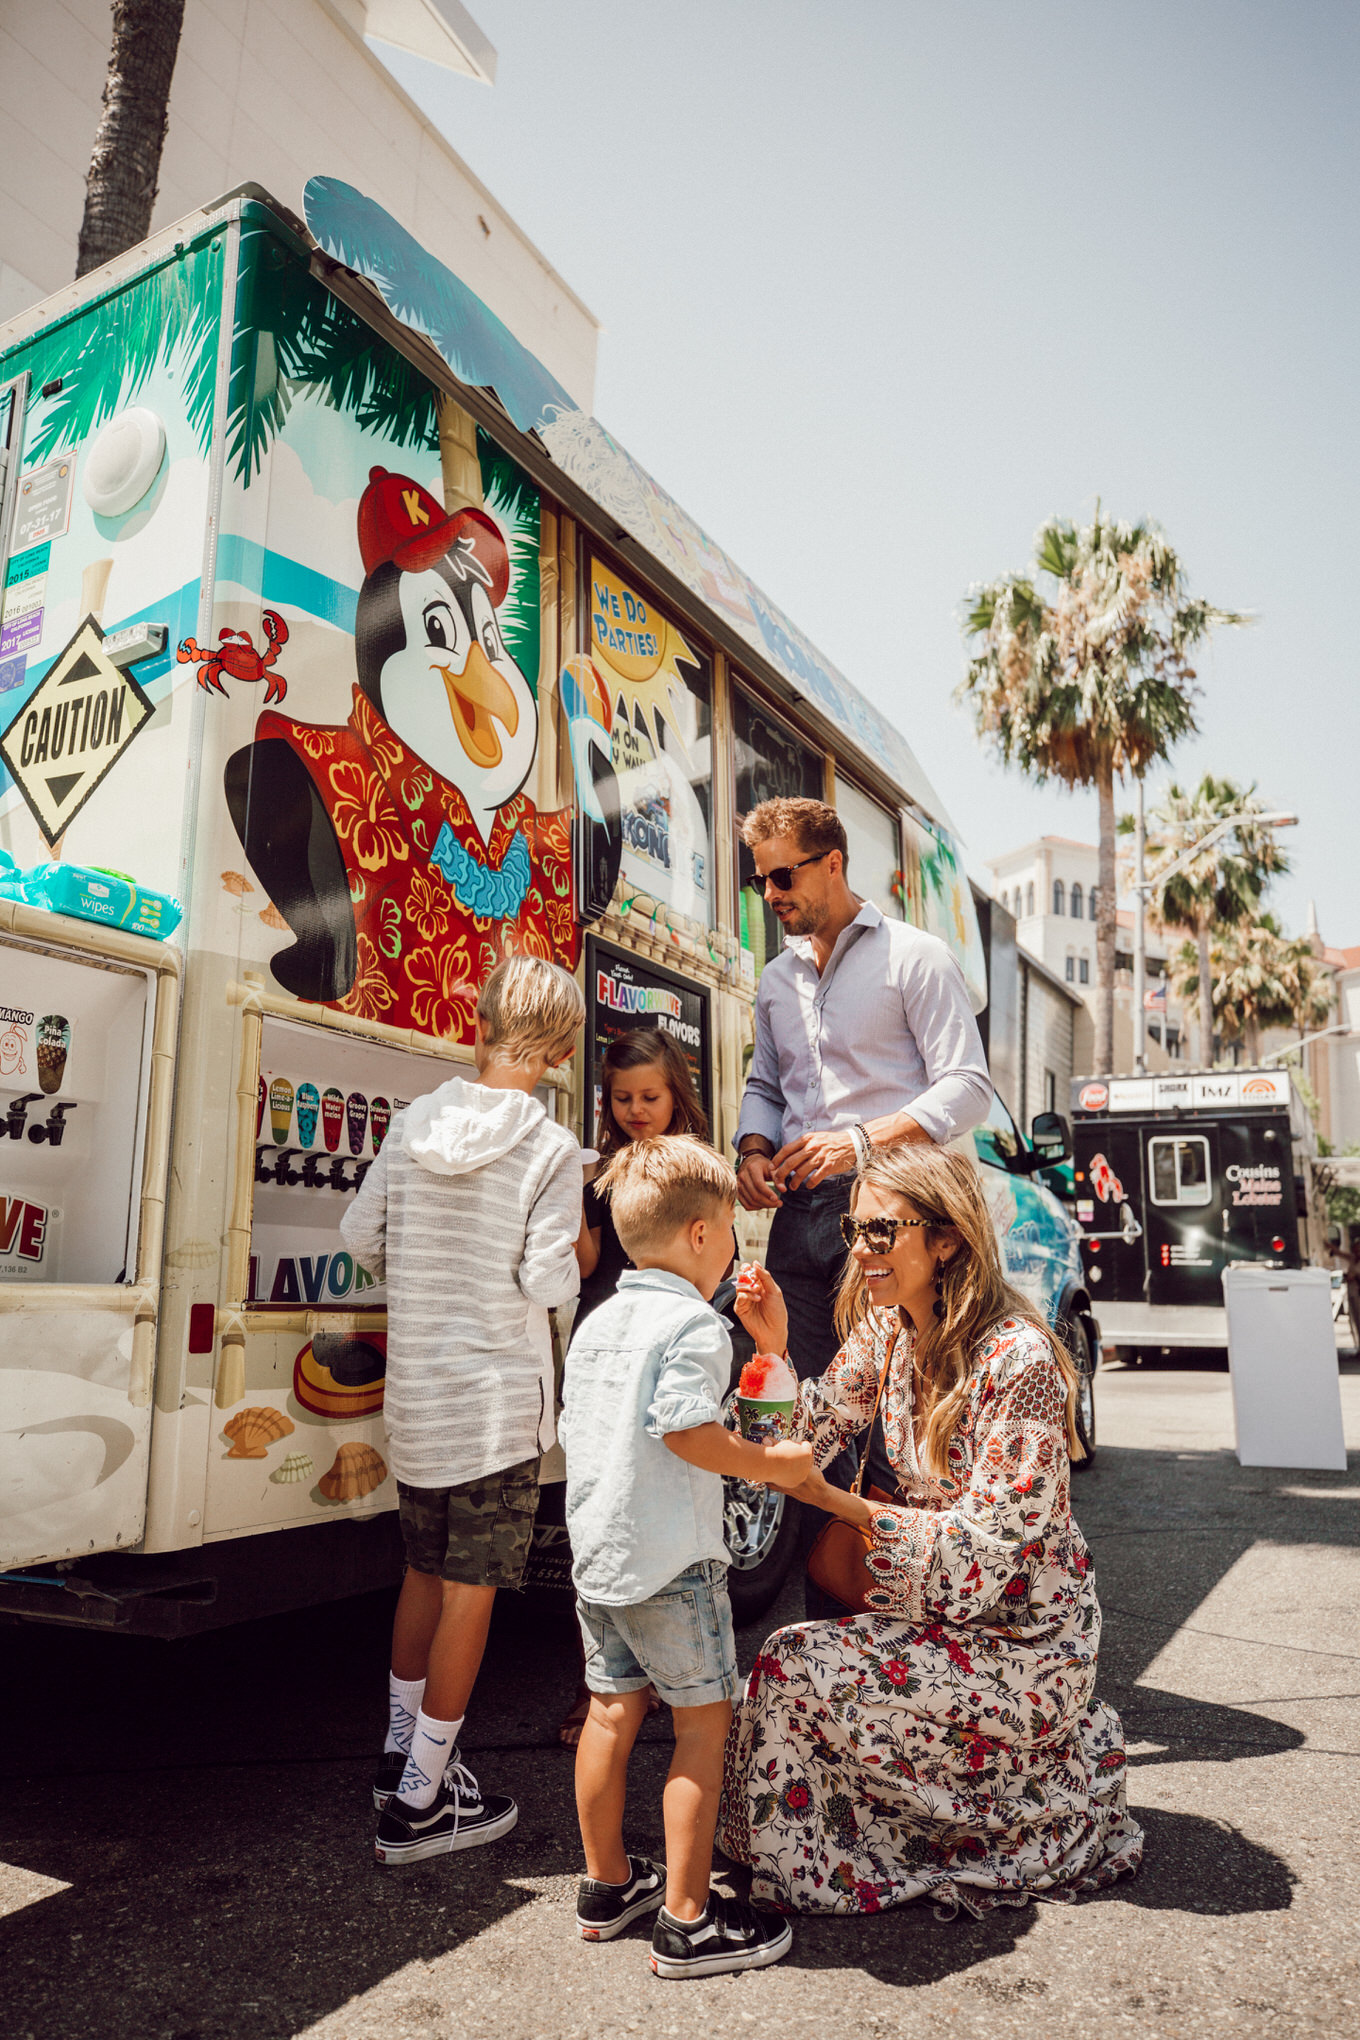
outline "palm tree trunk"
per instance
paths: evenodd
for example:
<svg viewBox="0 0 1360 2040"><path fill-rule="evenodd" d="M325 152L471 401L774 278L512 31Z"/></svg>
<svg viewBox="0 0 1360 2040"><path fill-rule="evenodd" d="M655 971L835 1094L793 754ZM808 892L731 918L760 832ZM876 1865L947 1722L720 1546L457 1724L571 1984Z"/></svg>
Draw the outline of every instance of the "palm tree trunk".
<svg viewBox="0 0 1360 2040"><path fill-rule="evenodd" d="M1261 1055L1261 1028L1259 1018L1254 1010L1249 1010L1243 1015L1244 1027L1244 1042L1248 1063L1252 1066L1259 1066Z"/></svg>
<svg viewBox="0 0 1360 2040"><path fill-rule="evenodd" d="M1199 1063L1202 1068L1209 1069L1213 1067L1213 1043L1214 1021L1212 989L1212 973L1210 961L1209 921L1207 915L1201 914L1196 929L1198 964L1198 999L1200 1044Z"/></svg>
<svg viewBox="0 0 1360 2040"><path fill-rule="evenodd" d="M1114 1071L1114 991L1116 935L1115 812L1112 763L1103 760L1098 776L1099 824L1098 876L1099 894L1096 935L1097 987L1095 1022L1096 1074L1107 1075Z"/></svg>
<svg viewBox="0 0 1360 2040"><path fill-rule="evenodd" d="M146 238L157 193L160 160L168 121L168 102L183 20L184 0L113 0L113 42L102 98L103 107L87 176L87 194L78 247L77 278Z"/></svg>

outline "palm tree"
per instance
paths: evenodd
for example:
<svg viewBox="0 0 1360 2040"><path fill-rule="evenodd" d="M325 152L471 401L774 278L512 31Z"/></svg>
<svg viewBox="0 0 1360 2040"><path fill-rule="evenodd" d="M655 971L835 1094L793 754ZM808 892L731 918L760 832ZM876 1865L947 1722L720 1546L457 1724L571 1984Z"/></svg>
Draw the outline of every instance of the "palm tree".
<svg viewBox="0 0 1360 2040"><path fill-rule="evenodd" d="M1290 940L1280 962L1279 973L1290 1023L1295 1027L1301 1042L1306 1034L1327 1027L1336 1009L1336 992L1334 978L1321 959L1308 935Z"/></svg>
<svg viewBox="0 0 1360 2040"><path fill-rule="evenodd" d="M1264 885L1271 875L1288 871L1288 863L1270 831L1247 820L1237 821L1214 841L1206 841L1227 817L1269 812L1251 788L1207 773L1192 793L1173 782L1149 816L1147 875L1154 888L1149 900L1154 920L1164 927L1184 929L1194 937L1195 971L1194 998L1198 1008L1201 1067L1212 1068L1215 1008L1211 934L1256 918ZM1158 885L1159 876L1195 845L1200 846L1185 868Z"/></svg>
<svg viewBox="0 0 1360 2040"><path fill-rule="evenodd" d="M85 208L79 237L76 276L80 277L146 238L157 193L160 161L168 122L169 96L183 21L184 0L113 0L112 45L102 99L102 110L87 174Z"/></svg>
<svg viewBox="0 0 1360 2040"><path fill-rule="evenodd" d="M1099 1073L1113 1067L1113 998L1116 918L1114 777L1141 773L1195 727L1193 649L1215 626L1241 624L1248 619L1188 596L1181 559L1155 525L1101 519L1098 503L1094 521L1084 528L1053 518L1036 535L1032 567L972 589L963 630L975 645L958 696L971 702L979 731L1003 758L1037 780L1097 788L1099 801L1096 1058Z"/></svg>

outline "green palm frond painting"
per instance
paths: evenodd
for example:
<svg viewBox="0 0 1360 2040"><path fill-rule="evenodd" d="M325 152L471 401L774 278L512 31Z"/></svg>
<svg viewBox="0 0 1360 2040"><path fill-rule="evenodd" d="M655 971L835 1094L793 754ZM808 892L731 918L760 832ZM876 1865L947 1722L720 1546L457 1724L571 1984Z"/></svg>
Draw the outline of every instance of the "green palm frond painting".
<svg viewBox="0 0 1360 2040"><path fill-rule="evenodd" d="M477 440L485 506L504 531L510 548L511 582L499 615L507 646L536 695L538 686L540 647L540 497L535 485L479 426Z"/></svg>
<svg viewBox="0 0 1360 2040"><path fill-rule="evenodd" d="M239 282L234 323L228 399L228 456L237 477L249 485L271 441L282 428L297 390L310 389L336 410L353 416L364 429L381 432L397 446L438 451L435 391L418 370L321 285L267 228L247 220L243 223Z"/></svg>
<svg viewBox="0 0 1360 2040"><path fill-rule="evenodd" d="M25 465L39 464L60 451L78 444L139 393L158 365L177 362L184 382L187 419L205 456L210 446L222 286L223 247L221 233L168 260L72 318L42 333L13 359L15 367L31 370L30 403L37 401L43 386L61 380L60 393L46 404L41 420L25 449Z"/></svg>

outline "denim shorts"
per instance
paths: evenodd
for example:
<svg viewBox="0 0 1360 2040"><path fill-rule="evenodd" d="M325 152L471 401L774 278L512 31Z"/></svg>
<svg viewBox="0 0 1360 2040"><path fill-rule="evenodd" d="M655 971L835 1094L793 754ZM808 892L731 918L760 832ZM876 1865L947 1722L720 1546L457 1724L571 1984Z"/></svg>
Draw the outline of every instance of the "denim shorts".
<svg viewBox="0 0 1360 2040"><path fill-rule="evenodd" d="M577 1598L577 1612L583 1641L587 1688L601 1694L626 1694L652 1683L661 1699L673 1707L695 1707L738 1698L740 1692L731 1609L726 1587L726 1565L709 1559L687 1569L646 1600L631 1606L610 1606Z"/></svg>

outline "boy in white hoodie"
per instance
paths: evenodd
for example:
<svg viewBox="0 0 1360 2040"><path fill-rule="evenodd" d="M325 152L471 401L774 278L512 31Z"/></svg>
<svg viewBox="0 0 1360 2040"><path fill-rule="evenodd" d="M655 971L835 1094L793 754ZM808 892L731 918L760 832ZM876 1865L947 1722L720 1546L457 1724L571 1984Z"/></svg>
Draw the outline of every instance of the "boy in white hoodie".
<svg viewBox="0 0 1360 2040"><path fill-rule="evenodd" d="M456 1077L394 1116L386 1142L340 1227L347 1249L388 1286L388 1357L384 1410L408 1564L395 1617L389 1689L389 1733L372 1789L380 1817L375 1848L379 1863L404 1863L494 1840L514 1828L519 1809L507 1795L484 1795L458 1756L457 1739L483 1655L496 1589L521 1583L537 1504L539 1461L554 1440L552 1356L547 1311L577 1295L582 1176L579 1146L531 1094L548 1068L569 1056L585 1013L581 992L568 972L538 959L517 955L492 971L478 999L475 1046L479 1083Z"/></svg>

